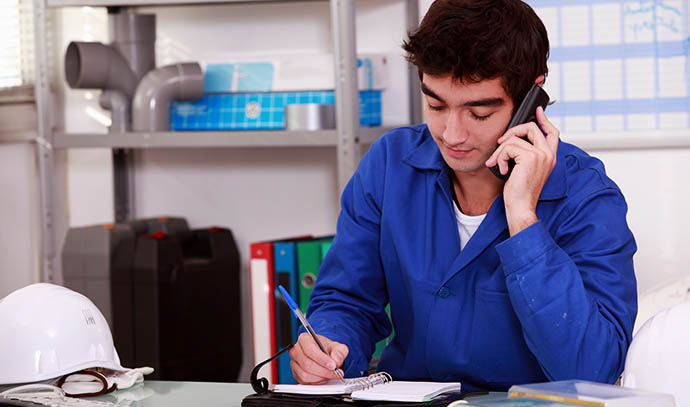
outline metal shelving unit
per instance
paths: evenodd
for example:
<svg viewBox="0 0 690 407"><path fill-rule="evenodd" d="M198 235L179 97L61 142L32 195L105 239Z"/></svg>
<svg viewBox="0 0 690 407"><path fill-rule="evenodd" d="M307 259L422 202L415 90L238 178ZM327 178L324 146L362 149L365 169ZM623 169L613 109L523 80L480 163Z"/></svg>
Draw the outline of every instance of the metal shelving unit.
<svg viewBox="0 0 690 407"><path fill-rule="evenodd" d="M54 194L52 178L54 174L54 162L52 122L50 115L50 89L46 47L46 5L44 0L34 0L33 6L34 18L34 39L36 68L35 73L35 98L37 117L37 129L36 148L40 194L41 254L40 259L42 282L55 282L56 243L54 224Z"/></svg>
<svg viewBox="0 0 690 407"><path fill-rule="evenodd" d="M91 7L131 6L135 7L152 6L165 6L188 5L214 4L269 3L288 3L298 1L327 1L325 0L45 0L47 8L78 7L86 6Z"/></svg>
<svg viewBox="0 0 690 407"><path fill-rule="evenodd" d="M59 149L70 148L211 148L228 147L232 148L261 147L335 147L338 143L336 130L304 131L198 131L142 132L95 134L81 133L83 134L55 132L53 147ZM392 128L384 127L374 127L370 128L360 128L356 142L363 144L369 144L381 135Z"/></svg>
<svg viewBox="0 0 690 407"><path fill-rule="evenodd" d="M54 131L51 126L49 88L45 45L46 41L45 10L52 8L89 6L94 7L125 6L129 7L194 5L209 4L286 3L306 0L34 0L36 71L35 95L38 119L37 156L39 170L41 223L41 267L42 281L55 282L56 262L58 258L55 241L53 188L54 158L54 149L83 148L214 148L275 147L336 147L338 186L341 191L357 167L359 146L373 141L389 129L385 128L359 128L359 99L357 87L355 21L355 0L330 0L336 83L336 116L338 129L308 132L282 131L226 131L83 134L73 134ZM421 95L418 81L414 75L410 75L410 122L421 121ZM418 0L405 0L407 9L407 27L416 27L419 17ZM411 67L410 72L417 72Z"/></svg>

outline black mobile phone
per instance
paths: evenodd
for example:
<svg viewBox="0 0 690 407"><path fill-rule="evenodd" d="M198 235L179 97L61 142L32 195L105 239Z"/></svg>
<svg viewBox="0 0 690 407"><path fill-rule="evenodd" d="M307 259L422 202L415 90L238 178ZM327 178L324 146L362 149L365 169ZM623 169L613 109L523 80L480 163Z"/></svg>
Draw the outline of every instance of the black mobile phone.
<svg viewBox="0 0 690 407"><path fill-rule="evenodd" d="M505 131L520 124L526 123L531 121L537 123L536 112L537 107L540 106L545 110L550 100L548 95L541 86L534 84L529 90L519 107L516 109L514 114ZM505 180L509 177L515 164L515 160L511 159L508 161L509 169L505 175L501 174L499 168L498 164L490 168L491 172L500 179ZM527 140L527 136L522 138Z"/></svg>

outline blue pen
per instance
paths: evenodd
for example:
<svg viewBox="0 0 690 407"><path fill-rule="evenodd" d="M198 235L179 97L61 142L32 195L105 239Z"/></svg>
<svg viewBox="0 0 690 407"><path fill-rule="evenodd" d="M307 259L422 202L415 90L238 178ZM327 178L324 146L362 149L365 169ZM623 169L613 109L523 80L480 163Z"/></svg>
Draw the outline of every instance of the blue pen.
<svg viewBox="0 0 690 407"><path fill-rule="evenodd" d="M295 302L286 290L280 284L278 287L280 292L284 299L302 324L307 330L314 340L319 347L325 354L330 356L326 349L318 338L316 334L304 315ZM342 382L345 382L344 377L340 370L336 367L334 370L335 373Z"/></svg>

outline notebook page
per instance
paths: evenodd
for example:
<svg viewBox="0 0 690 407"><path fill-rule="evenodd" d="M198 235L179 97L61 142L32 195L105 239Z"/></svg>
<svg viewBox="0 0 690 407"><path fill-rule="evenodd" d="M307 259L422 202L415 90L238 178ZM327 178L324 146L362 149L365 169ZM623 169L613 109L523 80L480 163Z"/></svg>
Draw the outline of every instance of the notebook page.
<svg viewBox="0 0 690 407"><path fill-rule="evenodd" d="M461 383L429 382L394 381L384 384L378 385L368 389L355 391L351 393L351 397L356 400L398 401L405 402L421 402L429 400L442 393L461 390Z"/></svg>
<svg viewBox="0 0 690 407"><path fill-rule="evenodd" d="M273 386L272 391L279 393L291 393L295 394L318 395L349 394L351 390L347 389L347 385L337 380L330 380L327 384L319 385L284 384L277 384Z"/></svg>

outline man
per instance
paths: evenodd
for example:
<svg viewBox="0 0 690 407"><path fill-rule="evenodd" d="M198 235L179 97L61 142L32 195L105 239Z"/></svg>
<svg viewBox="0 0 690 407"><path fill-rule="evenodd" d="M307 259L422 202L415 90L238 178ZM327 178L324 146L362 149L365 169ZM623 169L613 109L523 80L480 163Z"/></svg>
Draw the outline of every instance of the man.
<svg viewBox="0 0 690 407"><path fill-rule="evenodd" d="M392 328L384 308L389 302L395 337L382 354L378 368L401 380L462 381L464 390L506 390L511 384L575 378L613 383L622 371L636 313L636 285L632 258L637 246L626 222L627 205L618 187L606 175L602 163L575 147L559 141L559 133L540 108L536 111L539 127L532 122L505 130L515 109L533 83L542 84L547 73L548 37L541 21L529 6L518 0L436 0L419 27L404 44L409 60L419 68L424 95L426 124L393 130L372 145L343 193L336 238L322 266L308 311L309 322L322 337L329 354L322 353L309 336L303 333L291 353L293 374L300 383L317 384L336 377L332 369L340 366L348 377L364 375L376 342L388 336ZM507 182L495 177L488 168L498 164L502 174L506 174L510 158L516 163Z"/></svg>

